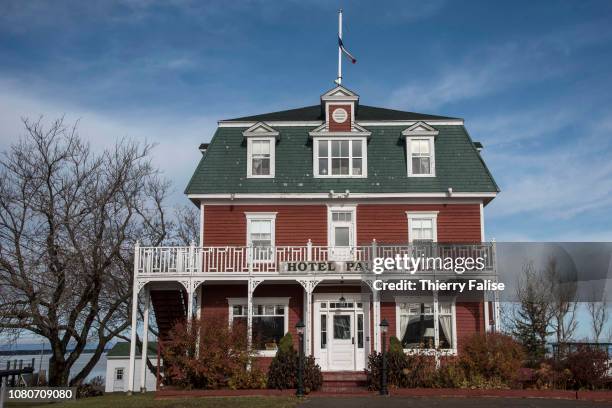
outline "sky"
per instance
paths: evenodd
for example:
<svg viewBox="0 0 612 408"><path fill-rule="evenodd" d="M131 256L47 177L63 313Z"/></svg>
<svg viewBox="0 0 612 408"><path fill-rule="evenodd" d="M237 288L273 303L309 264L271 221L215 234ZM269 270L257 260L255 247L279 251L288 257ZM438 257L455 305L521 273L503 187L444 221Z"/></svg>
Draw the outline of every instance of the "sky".
<svg viewBox="0 0 612 408"><path fill-rule="evenodd" d="M60 2L4 0L0 5L0 150L4 150L22 134L21 118L43 116L47 121L64 114L68 121L80 120L80 134L99 149L126 137L158 143L154 159L176 186L172 203L186 203L183 190L199 158L198 145L211 139L217 120L316 104L320 94L334 85L337 61L337 8L344 7L344 42L359 62L344 69L344 84L359 93L363 104L464 118L472 138L485 144L483 155L503 192L485 210L487 239L502 241L611 241L612 237L612 95L612 5L609 1L491 2L402 1L398 2L270 1L219 2L135 0L95 2L67 1Z"/></svg>
<svg viewBox="0 0 612 408"><path fill-rule="evenodd" d="M332 87L337 67L337 8L344 7L344 43L359 61L344 69L344 84L358 93L363 104L463 118L473 139L484 144L483 156L503 192L485 209L487 239L502 241L612 241L612 1L489 2L429 1L368 2L306 1L192 1L120 0L100 2L3 0L0 4L0 152L24 134L21 118L43 116L47 122L64 114L68 122L80 121L80 135L99 150L124 137L157 143L153 160L173 182L172 204L188 203L182 192L199 159L198 145L211 139L217 120L317 104L320 94Z"/></svg>

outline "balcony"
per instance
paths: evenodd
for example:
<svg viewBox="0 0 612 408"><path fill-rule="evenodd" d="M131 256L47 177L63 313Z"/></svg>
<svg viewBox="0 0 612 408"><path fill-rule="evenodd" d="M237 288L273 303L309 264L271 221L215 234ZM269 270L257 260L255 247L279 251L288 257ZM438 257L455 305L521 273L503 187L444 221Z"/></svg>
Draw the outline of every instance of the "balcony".
<svg viewBox="0 0 612 408"><path fill-rule="evenodd" d="M186 247L135 247L135 276L204 276L210 274L259 275L331 275L335 274L348 275L357 275L371 274L373 261L377 258L393 258L399 256L451 259L456 260L463 258L483 258L484 267L482 270L466 272L465 276L495 276L495 243L461 244L437 244L427 243L395 245L378 244L374 240L371 245L346 247L315 246L310 243L302 246L250 247L246 246ZM458 275L453 271L440 270L431 265L419 269L414 275L428 274L443 275ZM400 269L394 272L407 272Z"/></svg>

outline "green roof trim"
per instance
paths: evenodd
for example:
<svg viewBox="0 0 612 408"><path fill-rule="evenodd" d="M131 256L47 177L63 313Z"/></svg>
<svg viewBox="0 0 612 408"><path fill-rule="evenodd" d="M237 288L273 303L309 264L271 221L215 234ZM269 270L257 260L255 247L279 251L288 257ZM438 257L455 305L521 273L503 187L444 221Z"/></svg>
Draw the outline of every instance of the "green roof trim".
<svg viewBox="0 0 612 408"><path fill-rule="evenodd" d="M407 126L374 126L366 127L372 134L367 146L368 178L313 178L313 161L312 141L308 133L316 127L279 126L274 128L280 132L281 139L276 145L275 178L247 179L247 148L242 133L246 128L238 127L219 127L213 137L206 154L201 159L185 191L186 194L269 193L320 193L349 190L353 193L432 193L447 192L449 187L455 192L491 193L500 191L463 125L433 125L439 132L435 139L436 177L407 177L405 140L401 133Z"/></svg>
<svg viewBox="0 0 612 408"><path fill-rule="evenodd" d="M107 353L107 358L129 357L130 353L130 342L117 342ZM157 354L157 342L148 342L147 348L149 357L155 357ZM136 359L141 357L141 352L139 347L137 347Z"/></svg>

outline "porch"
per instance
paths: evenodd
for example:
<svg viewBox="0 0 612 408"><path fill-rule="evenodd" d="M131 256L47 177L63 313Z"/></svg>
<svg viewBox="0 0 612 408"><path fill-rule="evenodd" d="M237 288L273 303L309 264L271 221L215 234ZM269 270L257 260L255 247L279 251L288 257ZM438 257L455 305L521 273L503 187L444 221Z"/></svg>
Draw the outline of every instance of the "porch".
<svg viewBox="0 0 612 408"><path fill-rule="evenodd" d="M305 353L315 357L324 370L360 371L367 367L367 356L373 351L382 350L382 338L379 325L383 318L391 320L389 336L398 336L399 331L406 331L405 325L396 315L400 302L416 301L416 297L401 296L396 299L383 299L374 286L375 280L383 277L389 279L433 277L444 280L458 279L455 272L424 268L408 275L405 270L392 270L379 276L372 272L373 259L406 255L413 257L445 257L449 258L482 257L485 261L483 270L465 272L460 278L495 279L495 243L473 244L438 244L380 245L375 241L367 246L333 248L311 245L267 248L241 247L136 247L134 277L134 306L142 293L144 301L143 333L147 333L151 300L158 302L163 299L162 314L167 312L173 304L182 318L206 317L208 312L219 311L225 314L230 322L234 319L245 319L250 341L260 341L258 331L264 321L282 321L282 330L261 341L258 350L263 361L273 358L278 337L289 331L297 342L294 324L301 319L306 326ZM430 348L448 343L448 352L456 352L457 329L440 317L439 311L455 313L455 308L433 291L418 299L422 306L431 309L431 321L443 321L444 325L432 324L428 331ZM484 321L483 330L493 330L495 307L489 307L486 301L494 301L493 296L480 298L479 312ZM134 391L135 349L131 353L128 389ZM134 307L132 327L138 327L138 311ZM162 292L172 293L177 298L173 301ZM135 346L136 330L132 330L132 342ZM159 323L159 314L156 307L155 313ZM445 305L440 310L439 300Z"/></svg>

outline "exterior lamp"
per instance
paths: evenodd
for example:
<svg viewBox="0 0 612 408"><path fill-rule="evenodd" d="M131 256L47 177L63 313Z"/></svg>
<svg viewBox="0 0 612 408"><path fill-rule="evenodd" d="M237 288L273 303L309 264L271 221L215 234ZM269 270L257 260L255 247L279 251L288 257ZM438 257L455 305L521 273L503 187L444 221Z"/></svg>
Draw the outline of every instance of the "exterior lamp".
<svg viewBox="0 0 612 408"><path fill-rule="evenodd" d="M388 329L389 324L384 318L380 324L380 328L382 333L382 360L381 379L380 390L379 395L388 395L387 380L387 366L386 343L386 336Z"/></svg>
<svg viewBox="0 0 612 408"><path fill-rule="evenodd" d="M304 338L305 326L301 319L295 326L299 339L299 356L298 377L298 381L296 393L297 397L304 397Z"/></svg>

